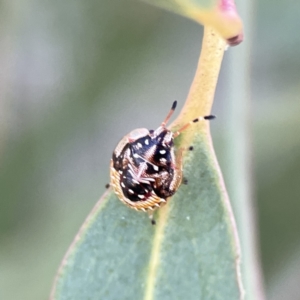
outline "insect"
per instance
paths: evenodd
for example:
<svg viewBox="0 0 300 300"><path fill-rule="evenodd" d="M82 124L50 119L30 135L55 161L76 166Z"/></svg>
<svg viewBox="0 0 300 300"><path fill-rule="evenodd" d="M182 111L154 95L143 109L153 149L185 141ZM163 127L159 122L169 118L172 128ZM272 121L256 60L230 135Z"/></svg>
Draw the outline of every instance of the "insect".
<svg viewBox="0 0 300 300"><path fill-rule="evenodd" d="M174 139L184 130L193 123L203 120L210 120L216 117L211 115L196 118L185 125L174 133L165 126L171 117L177 105L177 101L174 101L171 109L165 119L156 130L149 130L145 128L139 128L132 131L121 140L113 152L110 168L111 185L119 199L128 206L136 210L140 210L148 212L153 224L156 224L152 216L154 210L165 204L171 196L175 194L179 187L182 181L182 149L175 153L174 144ZM193 146L188 148L193 151Z"/></svg>

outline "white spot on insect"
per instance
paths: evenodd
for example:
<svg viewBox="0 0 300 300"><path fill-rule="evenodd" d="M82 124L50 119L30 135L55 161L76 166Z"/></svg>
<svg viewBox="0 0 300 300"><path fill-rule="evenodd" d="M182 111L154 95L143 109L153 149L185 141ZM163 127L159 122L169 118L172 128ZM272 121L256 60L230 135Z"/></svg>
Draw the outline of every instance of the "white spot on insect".
<svg viewBox="0 0 300 300"><path fill-rule="evenodd" d="M152 178L143 178L145 179L140 179L139 183L142 183L149 184L149 182L154 181L156 181Z"/></svg>
<svg viewBox="0 0 300 300"><path fill-rule="evenodd" d="M124 189L125 188L125 184L122 182L121 181L121 185Z"/></svg>
<svg viewBox="0 0 300 300"><path fill-rule="evenodd" d="M139 156L136 152L135 154L134 152L133 157L138 158Z"/></svg>
<svg viewBox="0 0 300 300"><path fill-rule="evenodd" d="M133 179L132 180L135 184L139 184L139 182L137 180Z"/></svg>
<svg viewBox="0 0 300 300"><path fill-rule="evenodd" d="M161 157L160 162L165 163L168 161L164 158L162 158Z"/></svg>
<svg viewBox="0 0 300 300"><path fill-rule="evenodd" d="M166 150L160 150L160 152L159 150L160 154L165 154L166 152Z"/></svg>
<svg viewBox="0 0 300 300"><path fill-rule="evenodd" d="M144 199L146 197L143 195L139 195L137 196L141 199Z"/></svg>
<svg viewBox="0 0 300 300"><path fill-rule="evenodd" d="M149 140L147 138L145 141L146 146L147 145L149 145Z"/></svg>
<svg viewBox="0 0 300 300"><path fill-rule="evenodd" d="M153 169L156 171L160 170L159 169L159 167L155 165L153 165Z"/></svg>
<svg viewBox="0 0 300 300"><path fill-rule="evenodd" d="M137 144L138 148L142 148L142 144L140 143Z"/></svg>
<svg viewBox="0 0 300 300"><path fill-rule="evenodd" d="M190 216L186 216L186 219L189 220L190 220Z"/></svg>
<svg viewBox="0 0 300 300"><path fill-rule="evenodd" d="M130 194L134 194L134 191L132 189L128 189L128 191Z"/></svg>
<svg viewBox="0 0 300 300"><path fill-rule="evenodd" d="M123 174L123 171L121 170L118 171L120 172L118 173Z"/></svg>
<svg viewBox="0 0 300 300"><path fill-rule="evenodd" d="M143 190L147 193L148 193L148 190L147 189Z"/></svg>
<svg viewBox="0 0 300 300"><path fill-rule="evenodd" d="M124 176L122 177L126 179L128 177Z"/></svg>

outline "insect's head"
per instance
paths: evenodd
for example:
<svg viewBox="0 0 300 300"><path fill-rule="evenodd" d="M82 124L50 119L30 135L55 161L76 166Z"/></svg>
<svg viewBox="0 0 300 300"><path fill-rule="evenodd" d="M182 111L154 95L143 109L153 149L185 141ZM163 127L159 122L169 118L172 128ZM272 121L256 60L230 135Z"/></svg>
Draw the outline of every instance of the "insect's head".
<svg viewBox="0 0 300 300"><path fill-rule="evenodd" d="M138 140L142 138L148 138L155 144L160 144L167 147L172 147L174 138L176 138L183 131L192 124L197 122L200 120L210 120L216 117L212 115L205 116L197 118L187 123L174 133L166 127L167 124L171 117L174 112L177 105L177 101L174 101L170 110L164 121L161 124L156 130L149 130L145 128L139 128L132 131L121 140L115 150L116 155L121 152L127 143L133 143Z"/></svg>
<svg viewBox="0 0 300 300"><path fill-rule="evenodd" d="M165 119L161 124L156 130L149 130L149 132L151 139L155 141L156 144L161 144L165 146L170 146L170 148L173 144L174 135L172 131L168 129L167 129L166 125L171 117L177 105L177 101L174 101L170 111L169 112Z"/></svg>
<svg viewBox="0 0 300 300"><path fill-rule="evenodd" d="M174 112L177 105L177 101L174 101L170 110L164 121L162 123L155 131L150 131L150 134L153 139L157 139L157 142L162 144L166 146L171 146L173 145L173 141L178 135L192 124L197 122L200 120L210 120L215 118L215 116L211 115L200 117L197 118L187 123L178 130L175 132L173 132L165 127Z"/></svg>

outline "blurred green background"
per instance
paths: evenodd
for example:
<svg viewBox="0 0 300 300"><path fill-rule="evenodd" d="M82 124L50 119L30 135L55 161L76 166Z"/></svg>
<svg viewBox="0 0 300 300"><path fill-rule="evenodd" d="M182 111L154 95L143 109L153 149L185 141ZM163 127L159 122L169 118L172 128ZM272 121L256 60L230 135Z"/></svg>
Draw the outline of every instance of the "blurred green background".
<svg viewBox="0 0 300 300"><path fill-rule="evenodd" d="M46 1L40 0L4 0L0 5L1 68L0 75L0 300L40 300L48 297L54 275L65 252L83 221L104 190L104 186L109 180L108 168L111 153L120 138L136 127L155 128L161 121L175 98L183 105L196 68L202 36L202 28L192 21L137 1L99 0ZM300 299L300 171L299 104L300 48L299 22L300 2L290 0L277 2L264 0L256 3L255 8L251 58L251 95L252 131L251 135L254 191L261 257L268 299ZM226 171L227 163L223 152L224 142L224 126L230 117L225 114L226 100L223 96L228 62L225 57L213 111L219 117L212 125L213 138L222 168Z"/></svg>

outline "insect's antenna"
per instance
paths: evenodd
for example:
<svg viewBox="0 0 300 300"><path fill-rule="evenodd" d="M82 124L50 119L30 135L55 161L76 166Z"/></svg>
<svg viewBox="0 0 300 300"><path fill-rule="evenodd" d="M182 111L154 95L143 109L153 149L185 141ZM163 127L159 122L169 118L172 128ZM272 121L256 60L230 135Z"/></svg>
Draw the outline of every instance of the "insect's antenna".
<svg viewBox="0 0 300 300"><path fill-rule="evenodd" d="M204 116L202 116L195 119L189 122L183 126L177 131L173 134L174 138L181 134L181 132L188 128L188 127L194 123L196 123L201 120L211 120L217 118L213 115L210 115L206 116L202 117Z"/></svg>
<svg viewBox="0 0 300 300"><path fill-rule="evenodd" d="M174 101L172 105L171 109L168 114L164 121L162 122L161 126L164 127L165 127L167 123L171 117L173 113L176 108L177 104L177 101Z"/></svg>

